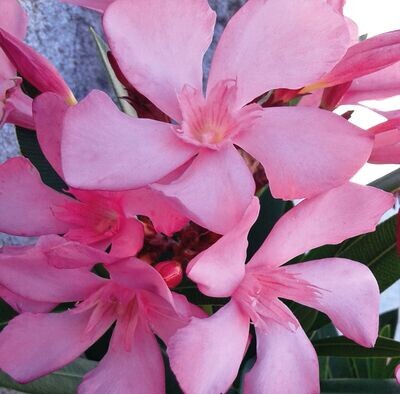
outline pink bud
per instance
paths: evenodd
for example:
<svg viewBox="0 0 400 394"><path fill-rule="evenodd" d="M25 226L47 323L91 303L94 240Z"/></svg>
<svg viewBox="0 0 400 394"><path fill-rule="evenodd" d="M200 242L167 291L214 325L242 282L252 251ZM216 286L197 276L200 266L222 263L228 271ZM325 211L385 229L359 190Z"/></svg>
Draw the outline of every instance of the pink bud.
<svg viewBox="0 0 400 394"><path fill-rule="evenodd" d="M21 76L29 82L41 92L53 92L63 97L67 104L72 105L77 103L76 99L66 83L53 65L48 60L22 41L0 28L0 45Z"/></svg>
<svg viewBox="0 0 400 394"><path fill-rule="evenodd" d="M182 266L180 262L173 260L169 260L171 261L166 261L158 263L154 267L160 274L163 278L169 288L173 288L179 285L182 280L183 276L183 271Z"/></svg>

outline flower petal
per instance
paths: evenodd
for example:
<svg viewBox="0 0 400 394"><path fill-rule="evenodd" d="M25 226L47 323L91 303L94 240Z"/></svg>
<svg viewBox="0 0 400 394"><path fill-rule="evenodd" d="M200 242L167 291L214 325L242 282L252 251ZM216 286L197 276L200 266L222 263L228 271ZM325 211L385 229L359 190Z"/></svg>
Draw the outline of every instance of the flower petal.
<svg viewBox="0 0 400 394"><path fill-rule="evenodd" d="M237 150L229 143L219 150L203 149L182 176L169 184L153 184L152 187L174 200L177 206L182 213L196 223L216 233L223 234L227 232L238 223L252 200L255 188L254 181L250 172Z"/></svg>
<svg viewBox="0 0 400 394"><path fill-rule="evenodd" d="M22 41L0 27L0 46L14 65L20 75L29 82L41 92L53 92L58 94L64 99L66 103L71 105L76 104L76 99L66 83L53 65L43 56Z"/></svg>
<svg viewBox="0 0 400 394"><path fill-rule="evenodd" d="M271 0L265 1L249 0L229 22L220 40L215 53L210 72L208 92L221 80L236 79L238 88L237 106L241 106L272 89L279 88L296 89L313 82L331 69L345 53L349 43L349 32L344 18L322 1L312 0ZM312 22L309 21L312 14Z"/></svg>
<svg viewBox="0 0 400 394"><path fill-rule="evenodd" d="M161 354L160 348L153 334L140 316L132 338L129 338L130 346L124 346L126 333L122 324L118 321L112 337L109 349L107 353L100 362L98 366L87 374L79 388L78 393L83 394L105 393L112 394L127 394L133 391L142 394L162 394L165 392L164 371L164 366Z"/></svg>
<svg viewBox="0 0 400 394"><path fill-rule="evenodd" d="M69 107L61 97L54 93L44 93L33 100L33 110L34 120L36 127L36 132L40 147L48 161L60 176L63 177L61 162L61 138L64 118Z"/></svg>
<svg viewBox="0 0 400 394"><path fill-rule="evenodd" d="M181 114L177 99L177 93L181 92L183 85L187 84L202 91L202 59L212 39L216 15L209 6L207 0L188 1L140 0L119 0L110 6L105 12L103 22L105 32L112 52L125 76L134 87L160 108L164 112L177 121L181 120Z"/></svg>
<svg viewBox="0 0 400 394"><path fill-rule="evenodd" d="M144 231L143 224L135 218L131 218L129 219L125 219L123 224L118 233L111 239L112 245L110 255L117 257L126 257L135 256L138 251L142 248L144 240Z"/></svg>
<svg viewBox="0 0 400 394"><path fill-rule="evenodd" d="M0 27L14 36L20 39L24 38L27 30L28 18L24 10L18 0L9 0L7 1L2 1L0 5ZM0 77L6 78L16 77L16 69L0 47Z"/></svg>
<svg viewBox="0 0 400 394"><path fill-rule="evenodd" d="M75 359L97 340L113 322L108 320L103 320L89 333L85 331L91 315L91 310L80 313L69 311L61 313L43 314L24 313L13 319L0 334L0 368L14 379L20 383L26 383L61 368Z"/></svg>
<svg viewBox="0 0 400 394"><path fill-rule="evenodd" d="M340 104L355 104L364 100L379 100L398 95L400 94L400 62L398 62L393 65L371 74L355 79L341 101Z"/></svg>
<svg viewBox="0 0 400 394"><path fill-rule="evenodd" d="M400 30L396 30L378 35L357 43L348 49L345 55L335 66L334 68L316 83L306 87L302 92L309 92L317 88L328 87L344 83L369 74L373 73L400 61Z"/></svg>
<svg viewBox="0 0 400 394"><path fill-rule="evenodd" d="M373 133L375 137L374 146L369 161L370 163L381 164L400 164L400 117L388 120L369 129L369 132Z"/></svg>
<svg viewBox="0 0 400 394"><path fill-rule="evenodd" d="M193 318L190 324L178 331L169 341L167 351L172 369L176 376L183 391L187 393L223 393L227 391L235 379L245 352L249 333L249 319L239 308L235 301L231 301L208 319Z"/></svg>
<svg viewBox="0 0 400 394"><path fill-rule="evenodd" d="M148 216L151 220L157 232L161 232L168 236L172 236L176 232L182 229L187 224L188 219L176 210L170 200L161 193L149 187L145 187L139 189L131 190L124 193L122 204L125 214L130 215L141 215Z"/></svg>
<svg viewBox="0 0 400 394"><path fill-rule="evenodd" d="M50 303L40 302L28 299L20 296L10 291L6 288L0 285L0 297L16 311L19 313L28 312L38 313L49 312L58 305L55 303Z"/></svg>
<svg viewBox="0 0 400 394"><path fill-rule="evenodd" d="M28 160L21 156L9 159L4 163L0 165L0 231L15 235L28 236L35 236L49 234L65 233L68 229L68 225L56 219L51 209L58 205L62 205L71 200L70 197L55 191L43 183L37 170Z"/></svg>
<svg viewBox="0 0 400 394"><path fill-rule="evenodd" d="M175 134L170 124L151 120L134 118L122 113L105 93L98 91L93 91L77 105L70 108L65 118L62 140L62 157L63 171L67 182L70 186L83 189L116 190L131 189L143 186L160 179L190 159L196 152L196 148L184 143Z"/></svg>
<svg viewBox="0 0 400 394"><path fill-rule="evenodd" d="M7 250L0 254L0 284L12 292L26 298L37 301L53 303L69 302L80 301L95 291L103 284L103 280L86 269L59 269L48 264L46 256L41 249L41 246L36 246L28 249L24 249L19 253L12 252L8 254Z"/></svg>
<svg viewBox="0 0 400 394"><path fill-rule="evenodd" d="M309 250L327 244L337 244L351 237L373 231L382 215L393 206L394 200L391 194L374 188L349 183L308 200L303 201L287 213L278 221L265 242L251 260L251 264L261 264L272 267L276 267Z"/></svg>
<svg viewBox="0 0 400 394"><path fill-rule="evenodd" d="M109 5L115 1L116 0L59 0L63 3L66 3L80 6L84 7L103 13Z"/></svg>
<svg viewBox="0 0 400 394"><path fill-rule="evenodd" d="M209 296L216 297L227 297L231 295L244 277L245 271L245 264L248 244L247 237L249 230L257 218L259 211L259 203L257 198L253 198L253 201L246 211L241 221L226 234L210 247L195 257L189 264L187 268L187 274L190 279L196 282L201 292Z"/></svg>
<svg viewBox="0 0 400 394"><path fill-rule="evenodd" d="M255 121L253 127L235 138L235 142L263 164L274 197L288 200L298 198L308 198L338 186L349 180L366 162L371 152L373 141L370 135L341 117L324 110L305 107L279 107L265 109L262 117Z"/></svg>
<svg viewBox="0 0 400 394"><path fill-rule="evenodd" d="M276 393L319 394L319 373L318 358L312 345L300 325L293 332L270 318L268 326L268 332L264 333L256 328L257 348L257 359L255 365L245 377L244 384L244 392L257 394L266 393ZM296 319L293 314L293 319Z"/></svg>
<svg viewBox="0 0 400 394"><path fill-rule="evenodd" d="M375 278L370 270L363 264L350 260L339 258L330 258L321 260L310 261L285 267L285 271L289 272L315 286L321 289L315 300L305 299L295 296L294 300L321 311L327 314L337 328L346 336L363 346L370 347L374 346L378 334L379 318L379 288Z"/></svg>

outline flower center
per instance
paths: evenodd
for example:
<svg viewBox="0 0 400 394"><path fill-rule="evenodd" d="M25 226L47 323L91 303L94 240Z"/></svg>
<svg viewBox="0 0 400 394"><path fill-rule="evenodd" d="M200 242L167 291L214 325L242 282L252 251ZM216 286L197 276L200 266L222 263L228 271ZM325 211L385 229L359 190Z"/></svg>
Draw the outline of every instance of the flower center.
<svg viewBox="0 0 400 394"><path fill-rule="evenodd" d="M86 244L90 244L104 240L113 236L119 231L121 211L117 202L112 199L95 192L87 192L72 190L71 191L78 200L69 202L62 206L54 207L53 212L58 219L68 223L71 227L65 237L70 240L81 242Z"/></svg>
<svg viewBox="0 0 400 394"><path fill-rule="evenodd" d="M177 134L183 139L193 144L218 149L221 144L235 135L250 127L254 121L260 116L262 110L260 106L256 104L248 105L242 108L237 108L235 104L237 89L235 81L222 81L216 85L206 97L197 89L193 88L186 84L178 97L182 113L183 120Z"/></svg>
<svg viewBox="0 0 400 394"><path fill-rule="evenodd" d="M299 278L295 275L287 272L284 268L276 268L276 269L265 271L256 270L247 272L245 278L239 287L234 293L233 297L250 317L255 326L264 331L268 331L268 320L271 319L290 330L296 330L299 324L292 315L289 310L278 298L290 299L300 296L302 300L319 298L320 289Z"/></svg>

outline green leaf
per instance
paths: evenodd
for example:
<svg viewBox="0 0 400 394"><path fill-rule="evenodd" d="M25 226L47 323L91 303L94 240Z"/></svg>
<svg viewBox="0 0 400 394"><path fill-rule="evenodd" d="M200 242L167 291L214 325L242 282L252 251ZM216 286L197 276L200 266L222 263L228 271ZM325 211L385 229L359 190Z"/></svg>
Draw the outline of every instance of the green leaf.
<svg viewBox="0 0 400 394"><path fill-rule="evenodd" d="M394 379L381 380L373 379L331 379L327 380L321 381L321 393L350 394L399 394L399 387Z"/></svg>
<svg viewBox="0 0 400 394"><path fill-rule="evenodd" d="M44 155L41 149L35 131L25 129L20 127L16 127L16 133L21 152L23 156L27 157L39 172L43 182L52 188L58 191L66 190L67 186L65 183L52 167Z"/></svg>
<svg viewBox="0 0 400 394"><path fill-rule="evenodd" d="M66 394L75 393L81 381L83 376L97 365L97 363L92 361L80 358L63 368L46 376L28 384L22 385L17 383L3 372L0 372L0 387L16 390L22 393L37 394ZM42 357L46 357L45 353Z"/></svg>
<svg viewBox="0 0 400 394"><path fill-rule="evenodd" d="M93 27L89 27L90 31L92 34L101 59L106 71L114 91L118 100L119 105L121 110L125 113L132 116L137 117L137 113L133 107L123 98L129 95L125 88L118 79L112 67L108 58L107 53L109 49L107 45L104 41L96 32Z"/></svg>
<svg viewBox="0 0 400 394"><path fill-rule="evenodd" d="M373 186L388 192L394 192L400 188L400 169L398 169L374 181L368 185Z"/></svg>
<svg viewBox="0 0 400 394"><path fill-rule="evenodd" d="M338 337L326 338L314 341L313 344L319 356L328 356L360 358L377 358L400 357L400 342L379 336L374 348L366 348L358 345L352 341L342 336Z"/></svg>

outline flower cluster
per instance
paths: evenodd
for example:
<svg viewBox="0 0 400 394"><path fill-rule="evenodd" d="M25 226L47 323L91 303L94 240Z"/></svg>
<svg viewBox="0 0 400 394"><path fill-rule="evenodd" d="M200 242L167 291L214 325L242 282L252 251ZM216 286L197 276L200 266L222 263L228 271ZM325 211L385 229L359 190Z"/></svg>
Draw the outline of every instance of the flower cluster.
<svg viewBox="0 0 400 394"><path fill-rule="evenodd" d="M107 353L81 383L78 393L165 393L164 349L181 388L186 393L222 394L231 388L250 343L256 341L257 359L244 378L244 393L319 393L318 359L315 350L287 301L291 300L323 312L344 335L362 346L373 347L378 334L379 285L366 265L345 258L328 258L296 263L293 258L322 245L334 244L374 230L382 215L395 204L391 193L348 182L365 163L400 163L400 120L396 117L365 131L332 111L341 103L355 103L364 98L383 98L395 93L384 84L400 58L400 30L359 41L355 24L343 15L344 0L249 0L229 22L216 48L206 86L201 63L212 39L216 16L206 0L63 0L101 12L111 65L127 92L125 104L140 102L145 109L135 116L122 112L109 96L96 89L79 103L58 72L46 59L23 42L28 20L17 0L0 0L0 120L35 132L43 154L67 187L58 191L45 184L35 166L24 156L12 158L0 165L0 231L15 235L40 237L34 245L21 247L3 246L0 255L0 296L19 313L0 333L0 368L18 382L26 383L61 368L76 359L109 330L113 330ZM267 184L274 198L302 201L282 216L254 255L247 261L248 233L259 216L259 194ZM178 285L194 283L203 295L221 300L220 306L206 311L188 301ZM40 92L32 99L21 88L26 81Z"/></svg>

